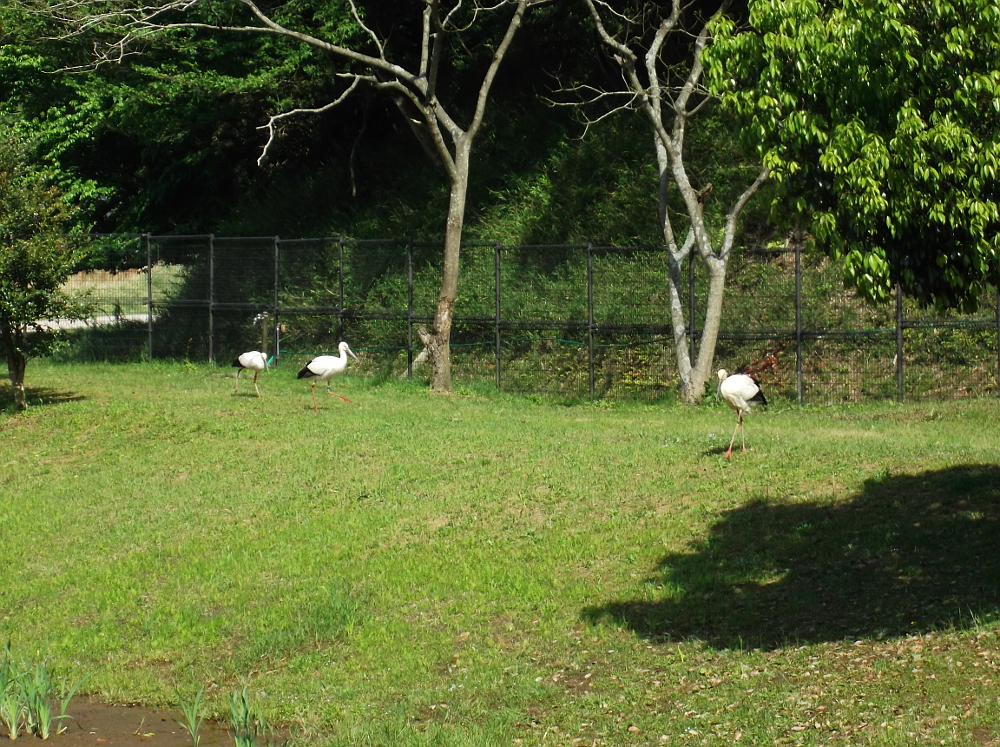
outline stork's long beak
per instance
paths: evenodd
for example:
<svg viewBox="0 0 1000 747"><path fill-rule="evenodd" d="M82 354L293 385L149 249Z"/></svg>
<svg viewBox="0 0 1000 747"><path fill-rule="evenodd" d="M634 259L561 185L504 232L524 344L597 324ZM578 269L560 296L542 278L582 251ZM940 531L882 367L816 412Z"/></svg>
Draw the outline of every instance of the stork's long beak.
<svg viewBox="0 0 1000 747"><path fill-rule="evenodd" d="M273 355L267 360L265 365L266 369L270 367L268 366L274 362L274 357Z"/></svg>
<svg viewBox="0 0 1000 747"><path fill-rule="evenodd" d="M355 359L356 361L360 362L356 355L348 348L347 351L351 357Z"/></svg>

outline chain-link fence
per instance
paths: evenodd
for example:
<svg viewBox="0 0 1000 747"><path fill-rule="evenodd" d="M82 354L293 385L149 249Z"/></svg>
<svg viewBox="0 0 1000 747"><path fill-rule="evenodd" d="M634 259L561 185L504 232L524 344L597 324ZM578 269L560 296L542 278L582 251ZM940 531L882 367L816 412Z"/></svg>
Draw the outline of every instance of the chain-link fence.
<svg viewBox="0 0 1000 747"><path fill-rule="evenodd" d="M334 238L285 240L274 237L163 236L96 237L90 266L73 276L67 289L86 296L95 308L95 323L77 332L64 357L122 359L169 357L227 362L238 353L264 345L280 361L296 366L314 354L331 352L345 338L363 358L368 374L423 377L415 328L431 322L439 292L441 245L403 240L368 241ZM600 247L589 245L516 246L473 244L464 246L452 334L454 383L489 382L506 391L557 395L568 399L627 398L650 400L674 394L679 387L669 307L667 254L659 247ZM1000 309L995 292L982 300L980 315L934 316L898 295L895 306L873 307L842 286L840 271L827 258L793 250L741 251L731 257L715 363L730 370L752 369L766 384L769 396L810 403L858 401L868 398L948 398L996 393L1000 367ZM681 302L694 326L686 331L696 347L709 285L696 261L685 268Z"/></svg>

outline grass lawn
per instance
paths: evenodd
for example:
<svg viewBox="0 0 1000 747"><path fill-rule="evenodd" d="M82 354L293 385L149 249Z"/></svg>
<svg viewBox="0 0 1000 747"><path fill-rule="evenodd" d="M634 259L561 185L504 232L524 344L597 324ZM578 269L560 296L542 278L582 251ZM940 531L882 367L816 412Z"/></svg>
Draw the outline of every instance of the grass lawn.
<svg viewBox="0 0 1000 747"><path fill-rule="evenodd" d="M0 385L0 635L16 651L45 650L58 670L107 701L167 705L203 686L209 709L222 714L233 689L245 683L272 720L289 726L299 745L825 745L1000 744L1000 466L997 400L798 409L778 403L747 418L748 454L722 458L736 419L724 406L557 405L473 390L446 396L349 374L332 384L350 403L317 391L322 409L313 412L307 384L295 380L298 360L260 376L261 401L247 379L233 395L233 369L179 363L62 365L32 362L28 369L30 411L15 416L6 380Z"/></svg>
<svg viewBox="0 0 1000 747"><path fill-rule="evenodd" d="M153 267L152 280L147 274L137 269L130 269L112 273L99 270L75 273L61 287L67 293L93 305L95 315L135 315L148 313L151 292L153 304L160 304L176 296L184 279L184 266L156 263Z"/></svg>

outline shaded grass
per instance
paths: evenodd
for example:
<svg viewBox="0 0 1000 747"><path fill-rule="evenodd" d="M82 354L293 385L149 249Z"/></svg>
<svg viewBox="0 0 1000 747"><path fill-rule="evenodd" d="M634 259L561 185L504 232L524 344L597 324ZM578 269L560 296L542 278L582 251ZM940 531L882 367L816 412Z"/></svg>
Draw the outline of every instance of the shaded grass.
<svg viewBox="0 0 1000 747"><path fill-rule="evenodd" d="M86 685L110 701L166 704L175 692L199 689L221 713L223 694L249 679L270 720L290 725L306 744L573 744L734 743L829 743L911 744L925 740L970 743L996 738L1000 561L994 553L1000 480L992 428L1000 408L995 401L805 409L776 407L748 418L749 454L722 459L734 419L724 407L562 406L477 391L445 397L383 379L376 385L352 374L334 382L351 403L325 396L314 414L306 385L294 380L297 360L261 377L262 399L232 393L231 371L187 364L33 366L32 380L46 392L24 416L0 415L0 579L0 633L22 649L45 647L60 667L95 673Z"/></svg>

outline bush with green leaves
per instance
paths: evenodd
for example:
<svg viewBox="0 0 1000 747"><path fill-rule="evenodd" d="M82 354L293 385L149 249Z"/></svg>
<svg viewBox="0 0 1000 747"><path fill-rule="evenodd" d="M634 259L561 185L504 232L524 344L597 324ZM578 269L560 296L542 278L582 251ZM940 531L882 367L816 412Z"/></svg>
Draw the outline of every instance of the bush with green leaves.
<svg viewBox="0 0 1000 747"><path fill-rule="evenodd" d="M7 364L16 407L23 410L27 407L24 385L25 368L29 358L49 354L59 342L59 330L43 323L47 320L80 319L87 317L87 306L63 294L61 287L85 253L85 244L64 233L73 209L58 189L50 184L45 173L31 164L26 145L9 133L0 138L0 341Z"/></svg>

